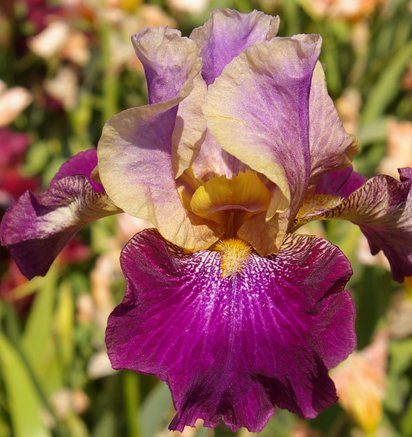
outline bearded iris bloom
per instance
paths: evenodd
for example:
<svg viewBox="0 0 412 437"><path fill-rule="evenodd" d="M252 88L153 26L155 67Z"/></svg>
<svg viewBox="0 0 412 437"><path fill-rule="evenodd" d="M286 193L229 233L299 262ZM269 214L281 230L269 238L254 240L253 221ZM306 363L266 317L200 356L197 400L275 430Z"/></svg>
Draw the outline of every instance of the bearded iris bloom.
<svg viewBox="0 0 412 437"><path fill-rule="evenodd" d="M373 254L383 249L390 262L395 280L412 274L411 189L412 169L400 169L400 181L384 175L367 180L352 170L351 161L356 152L356 143L343 129L326 88L322 66L318 60L322 39L317 35L299 35L289 38L276 37L279 19L256 11L246 15L230 10L215 10L206 25L194 30L189 38L182 37L178 31L164 28L147 29L131 39L146 72L149 104L124 111L107 122L97 149L83 152L64 164L43 195L25 194L9 209L1 225L1 242L9 248L22 271L29 277L45 273L60 250L84 225L103 216L124 212L150 221L154 228L135 235L122 250L121 263L126 279L125 297L109 318L106 339L108 351L113 367L156 375L170 386L177 413L169 428L180 430L201 418L209 428L223 422L233 431L244 425L251 431L260 431L278 406L310 419L336 401L336 391L327 371L349 356L355 345L353 302L344 287L352 273L349 262L337 247L322 239L293 233L302 225L314 219L347 219L359 225L368 239Z"/></svg>

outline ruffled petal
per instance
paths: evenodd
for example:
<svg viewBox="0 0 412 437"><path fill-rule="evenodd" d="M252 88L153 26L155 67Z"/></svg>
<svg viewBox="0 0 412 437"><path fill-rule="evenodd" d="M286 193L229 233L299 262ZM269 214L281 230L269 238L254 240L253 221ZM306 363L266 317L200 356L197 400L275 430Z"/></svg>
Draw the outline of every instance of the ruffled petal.
<svg viewBox="0 0 412 437"><path fill-rule="evenodd" d="M193 162L193 171L196 177L205 180L216 175L223 175L230 179L241 171L248 170L247 166L221 148L209 131L207 130L205 135L204 142L201 144L200 149Z"/></svg>
<svg viewBox="0 0 412 437"><path fill-rule="evenodd" d="M98 162L97 157L97 153L96 149L89 149L76 155L63 164L58 171L52 180L50 185L52 185L59 180L65 178L63 177L81 175L85 176L88 181L96 192L103 193L104 189L102 185L98 182L93 179L92 176L93 170L95 170Z"/></svg>
<svg viewBox="0 0 412 437"><path fill-rule="evenodd" d="M50 187L44 194L36 195L28 191L22 195L4 216L0 226L0 240L2 245L7 246L23 274L29 278L39 275L45 275L50 266L60 251L84 225L105 216L120 212L101 189L100 183L91 184L91 172L94 167L96 151L91 150L86 152L80 153L63 165L51 183Z"/></svg>
<svg viewBox="0 0 412 437"><path fill-rule="evenodd" d="M310 144L311 166L311 179L310 184L315 184L321 175L330 171L339 169L350 164L358 149L357 145L353 137L346 133L340 120L332 100L328 94L324 72L321 64L318 62L313 73L310 93L309 108L309 122Z"/></svg>
<svg viewBox="0 0 412 437"><path fill-rule="evenodd" d="M133 40L144 63L149 85L150 101L155 103L145 106L129 109L116 115L106 123L98 145L99 165L99 175L106 191L115 204L131 215L147 220L155 226L166 239L181 247L191 250L210 247L220 236L215 226L187 211L184 207L176 186L175 175L180 166L173 165L173 152L172 141L179 104L193 92L194 81L200 73L201 63L197 55L199 50L192 40L180 37L176 32L163 29L148 29Z"/></svg>
<svg viewBox="0 0 412 437"><path fill-rule="evenodd" d="M412 169L400 169L401 180L399 181L389 176L381 175L369 179L360 187L332 207L325 207L311 210L301 222L318 219L347 219L358 225L367 238L373 255L382 250L389 261L394 279L401 282L404 277L412 275Z"/></svg>
<svg viewBox="0 0 412 437"><path fill-rule="evenodd" d="M231 62L225 69L222 74L209 89L204 110L210 131L222 148L254 170L263 174L280 188L286 197L291 198L291 215L295 213L308 186L311 163L309 144L309 96L313 71L319 55L321 39L316 35L300 35L293 38L276 38L249 48Z"/></svg>
<svg viewBox="0 0 412 437"><path fill-rule="evenodd" d="M206 129L206 121L201 109L206 93L206 85L201 76L201 61L199 57L199 49L193 42L181 37L180 31L162 27L158 28L149 28L131 37L137 55L144 67L148 88L148 98L150 104L164 102L174 98L192 81L191 88L181 100L179 105L172 137L172 155L175 177L179 177L191 164L202 143Z"/></svg>
<svg viewBox="0 0 412 437"><path fill-rule="evenodd" d="M199 50L197 46L187 38L182 38L179 30L162 27L157 28L148 28L137 34L132 37L132 41L136 54L143 65L146 77L148 88L148 98L150 104L155 103L164 102L176 97L187 84L189 79L193 80L201 68L201 61L199 58Z"/></svg>
<svg viewBox="0 0 412 437"><path fill-rule="evenodd" d="M316 193L321 194L325 194L343 197L346 197L363 185L366 182L367 178L353 170L352 165L343 169L329 172L323 174L318 181L316 188Z"/></svg>
<svg viewBox="0 0 412 437"><path fill-rule="evenodd" d="M127 369L155 375L170 385L177 413L169 428L182 431L185 425L193 426L197 418L202 418L206 427L214 427L221 421L234 431L243 425L251 431L260 431L274 412L274 405L291 410L305 417L312 417L337 400L334 386L326 371L345 358L354 348L354 308L349 294L343 289L351 273L349 262L339 250L324 240L296 235L288 237L278 255L265 258L249 252L239 272L222 277L221 252L205 251L188 254L173 246L169 246L155 231L143 231L127 243L120 260L127 280L126 296L109 318L106 339L109 356L115 369Z"/></svg>
<svg viewBox="0 0 412 437"><path fill-rule="evenodd" d="M226 9L213 10L209 19L204 25L193 30L190 38L194 40L201 49L201 57L203 62L202 75L208 85L212 83L221 73L226 65L234 58L249 47L274 37L277 33L279 26L279 17L274 17L255 10L247 15L234 10Z"/></svg>

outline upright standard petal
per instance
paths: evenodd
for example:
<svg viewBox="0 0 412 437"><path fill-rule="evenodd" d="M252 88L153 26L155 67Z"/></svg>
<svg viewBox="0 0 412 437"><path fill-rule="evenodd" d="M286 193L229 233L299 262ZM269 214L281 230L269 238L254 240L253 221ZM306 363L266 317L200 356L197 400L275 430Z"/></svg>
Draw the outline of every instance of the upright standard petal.
<svg viewBox="0 0 412 437"><path fill-rule="evenodd" d="M354 346L354 311L350 296L343 288L352 272L349 263L339 250L324 240L300 236L290 236L277 256L263 258L250 251L242 252L242 268L231 269L232 264L223 266L223 254L215 251L201 251L190 255L168 244L154 231L144 231L132 238L123 251L120 261L128 283L124 301L110 315L106 336L108 351L113 367L117 369L128 369L156 375L170 385L177 413L169 428L182 431L185 425L193 426L197 418L202 418L206 427L214 427L221 421L234 431L243 425L251 431L260 431L274 412L274 406L288 409L305 417L312 417L336 400L334 385L328 376L328 369L335 366L351 352Z"/></svg>
<svg viewBox="0 0 412 437"><path fill-rule="evenodd" d="M324 72L321 64L318 62L313 73L310 93L309 108L309 123L310 145L311 167L311 179L310 184L315 184L321 175L332 170L337 170L350 164L358 149L357 145L353 137L346 133L340 120L337 112L327 90Z"/></svg>
<svg viewBox="0 0 412 437"><path fill-rule="evenodd" d="M188 80L193 80L201 68L201 62L199 58L199 50L197 46L187 38L182 38L179 30L162 27L157 28L148 28L137 34L132 37L132 42L137 56L142 63L144 68L147 81L149 104L167 101L176 97L187 84Z"/></svg>
<svg viewBox="0 0 412 437"><path fill-rule="evenodd" d="M151 29L143 34L145 62L150 66L152 77L148 79L151 91L159 102L145 106L129 109L116 115L106 123L98 146L99 164L99 175L107 193L116 205L131 215L147 220L153 224L166 239L181 247L191 250L209 247L219 238L218 225L214 225L187 211L184 207L176 186L175 175L176 169L172 161L172 138L179 104L192 92L194 80L200 72L200 61L197 57L198 49L195 43L191 40L172 33L166 45L164 39L159 40L159 33L168 36L167 30ZM158 52L150 49L159 47L166 65L170 63L175 79L170 75L166 67L162 70ZM149 44L153 38L154 48Z"/></svg>
<svg viewBox="0 0 412 437"><path fill-rule="evenodd" d="M2 245L7 246L23 274L29 278L46 273L55 258L62 249L79 230L86 224L105 216L120 212L101 189L100 184L91 185L91 172L96 161L96 150L79 153L63 165L51 183L50 187L44 194L36 195L28 191L22 195L12 207L5 214L0 226L0 240Z"/></svg>
<svg viewBox="0 0 412 437"><path fill-rule="evenodd" d="M301 224L310 220L321 219L347 219L358 225L367 238L373 255L382 250L389 261L394 279L401 282L405 276L412 276L412 168L400 169L401 180L399 181L389 176L381 175L369 179L359 188L333 206L314 209L302 217Z"/></svg>
<svg viewBox="0 0 412 437"><path fill-rule="evenodd" d="M210 85L221 73L226 65L234 58L249 47L263 41L273 38L277 33L279 25L279 18L275 17L256 11L246 14L241 13L237 11L228 9L221 9L212 11L211 16L207 22L202 26L194 29L190 36L198 45L201 49L200 54L203 62L202 75L207 84Z"/></svg>
<svg viewBox="0 0 412 437"><path fill-rule="evenodd" d="M309 97L312 75L320 50L320 37L315 35L301 35L293 38L275 38L248 49L232 61L209 89L204 110L210 131L222 148L256 171L266 176L269 180L278 185L286 197L291 198L291 215L295 213L302 199L308 184L311 164L309 144Z"/></svg>

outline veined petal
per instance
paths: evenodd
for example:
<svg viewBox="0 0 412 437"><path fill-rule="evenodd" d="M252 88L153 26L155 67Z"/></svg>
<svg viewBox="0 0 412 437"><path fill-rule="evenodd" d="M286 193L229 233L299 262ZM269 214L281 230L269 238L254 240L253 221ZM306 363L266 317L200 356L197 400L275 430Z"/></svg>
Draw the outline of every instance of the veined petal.
<svg viewBox="0 0 412 437"><path fill-rule="evenodd" d="M200 71L200 61L195 54L199 52L196 44L188 38L181 38L173 31L170 36L166 30L147 30L140 42L142 46L154 36L159 52L154 51L151 42L145 49L144 53L149 85L152 94L151 101L159 102L126 110L114 116L106 123L98 145L99 167L99 175L106 191L115 204L131 215L151 222L166 239L181 247L191 250L209 247L219 238L220 234L215 226L187 211L184 207L176 186L175 173L181 168L173 164L172 138L179 104L192 92L194 81ZM170 59L174 60L169 72L167 64ZM166 66L164 72L162 65L164 57ZM162 39L169 35L167 43Z"/></svg>
<svg viewBox="0 0 412 437"><path fill-rule="evenodd" d="M344 286L351 274L350 265L342 253L326 241L310 237L290 236L277 256L263 258L254 253L243 253L241 270L223 278L220 252L202 251L189 255L177 248L169 246L155 231L143 231L127 243L120 260L127 280L126 294L123 301L109 317L106 339L110 359L114 368L131 370L156 375L170 385L177 413L169 428L182 431L185 425L193 426L197 418L202 418L206 427L213 427L222 421L233 431L244 425L251 431L260 431L274 411L274 405L291 410L305 417L312 417L336 400L336 393L327 371L347 356L354 347L354 310L349 293L344 291Z"/></svg>
<svg viewBox="0 0 412 437"><path fill-rule="evenodd" d="M165 102L176 97L187 84L188 81L192 81L199 72L201 67L201 61L199 57L199 49L194 42L187 38L181 37L180 31L163 27L157 28L148 28L137 34L132 37L132 42L137 55L144 67L148 88L149 103Z"/></svg>
<svg viewBox="0 0 412 437"><path fill-rule="evenodd" d="M412 169L400 169L401 180L399 181L389 176L383 175L376 176L368 180L359 188L353 192L335 206L311 211L306 221L318 219L347 219L360 226L362 231L368 239L372 254L377 254L381 249L389 260L394 279L401 282L404 277L412 275Z"/></svg>
<svg viewBox="0 0 412 437"><path fill-rule="evenodd" d="M315 35L300 35L293 38L276 38L249 48L232 61L225 69L220 77L209 88L204 112L207 118L210 131L222 148L257 172L261 173L278 186L286 197L291 199L291 214L295 213L301 201L308 184L311 164L309 145L309 97L312 75L320 50L320 37Z"/></svg>
<svg viewBox="0 0 412 437"><path fill-rule="evenodd" d="M217 175L223 175L230 179L241 171L245 171L249 168L236 158L225 151L221 147L207 129L204 140L205 141L201 144L200 149L193 162L193 171L197 178L206 180Z"/></svg>
<svg viewBox="0 0 412 437"><path fill-rule="evenodd" d="M228 9L213 10L209 19L204 25L193 30L190 38L194 40L201 49L201 57L203 62L202 75L208 85L212 83L221 73L226 65L234 58L247 48L260 42L273 38L277 33L279 25L279 17L275 17L256 11L246 14L241 13L237 11Z"/></svg>
<svg viewBox="0 0 412 437"><path fill-rule="evenodd" d="M23 274L29 278L46 273L55 258L62 249L83 226L102 217L121 212L111 201L104 192L100 192L100 184L96 184L99 191L95 191L90 182L90 174L94 166L96 151L91 150L76 155L65 164L61 168L51 183L50 187L44 194L36 195L28 191L22 195L4 216L0 226L0 239L2 245L7 246Z"/></svg>
<svg viewBox="0 0 412 437"><path fill-rule="evenodd" d="M315 184L321 175L329 171L339 169L350 164L358 149L357 145L353 137L346 133L340 120L332 100L328 94L324 71L319 61L315 67L312 78L309 105L309 125L310 145L311 167L311 179L310 184Z"/></svg>
<svg viewBox="0 0 412 437"><path fill-rule="evenodd" d="M316 188L316 193L333 195L342 197L346 197L363 185L366 182L367 178L353 170L352 165L341 170L331 171L323 174L318 181Z"/></svg>
<svg viewBox="0 0 412 437"><path fill-rule="evenodd" d="M207 124L202 109L206 94L206 85L199 73L193 82L193 89L190 93L179 105L172 137L172 159L174 167L175 178L180 177L184 171L192 165L201 148L205 141L206 131Z"/></svg>
<svg viewBox="0 0 412 437"><path fill-rule="evenodd" d="M172 156L175 177L179 177L191 164L203 141L206 128L206 121L201 109L206 93L206 85L201 76L201 60L199 56L199 49L195 43L187 38L182 38L179 30L161 27L146 29L142 32L133 36L132 40L137 56L143 64L147 80L149 103L165 102L181 94L182 89L190 84L190 88L180 100L172 137Z"/></svg>
<svg viewBox="0 0 412 437"><path fill-rule="evenodd" d="M97 166L97 153L96 149L89 149L76 155L63 164L58 171L52 180L50 185L52 185L59 180L65 177L70 176L83 175L91 185L95 192L104 193L104 188L99 182L95 181L92 177L93 170L95 170Z"/></svg>

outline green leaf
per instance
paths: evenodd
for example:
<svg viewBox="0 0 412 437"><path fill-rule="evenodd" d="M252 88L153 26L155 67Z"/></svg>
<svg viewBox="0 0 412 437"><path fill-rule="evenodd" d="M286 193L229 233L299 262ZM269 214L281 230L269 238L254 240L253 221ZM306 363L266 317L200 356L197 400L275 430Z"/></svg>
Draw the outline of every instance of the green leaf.
<svg viewBox="0 0 412 437"><path fill-rule="evenodd" d="M73 334L74 312L74 304L71 286L69 282L65 282L60 286L59 301L55 319L56 333L58 338L57 349L58 347L59 356L64 368L69 368L73 355Z"/></svg>
<svg viewBox="0 0 412 437"><path fill-rule="evenodd" d="M37 379L39 379L43 389L48 388L46 391L50 393L50 390L57 389L59 385L56 381L58 379L58 371L55 360L56 352L52 334L52 327L54 306L57 287L57 267L53 265L45 277L42 288L38 293L31 309L22 339L22 347L25 357L32 368Z"/></svg>
<svg viewBox="0 0 412 437"><path fill-rule="evenodd" d="M412 338L408 338L410 339L406 339L392 342L390 346L391 366L390 371L394 374L401 374L405 372L410 368L412 368Z"/></svg>
<svg viewBox="0 0 412 437"><path fill-rule="evenodd" d="M412 436L412 400L411 398L406 409L406 411L401 421L401 430L405 436Z"/></svg>
<svg viewBox="0 0 412 437"><path fill-rule="evenodd" d="M8 396L12 425L15 437L50 437L51 435L42 420L42 414L41 403L28 372L19 355L13 347L4 336L0 334L0 363Z"/></svg>
<svg viewBox="0 0 412 437"><path fill-rule="evenodd" d="M365 124L360 128L358 133L357 138L361 146L366 146L364 145L380 142L385 142L387 137L387 126L389 119L388 117L379 117L370 122Z"/></svg>
<svg viewBox="0 0 412 437"><path fill-rule="evenodd" d="M172 401L168 387L163 383L159 383L149 394L142 406L140 413L140 420L142 437L151 437L155 435L168 424L169 414L172 408Z"/></svg>
<svg viewBox="0 0 412 437"><path fill-rule="evenodd" d="M382 72L378 80L370 92L365 104L362 114L362 124L366 124L383 114L387 107L392 101L399 91L399 81L412 56L412 41L395 54L388 63L386 68Z"/></svg>

